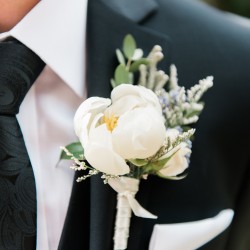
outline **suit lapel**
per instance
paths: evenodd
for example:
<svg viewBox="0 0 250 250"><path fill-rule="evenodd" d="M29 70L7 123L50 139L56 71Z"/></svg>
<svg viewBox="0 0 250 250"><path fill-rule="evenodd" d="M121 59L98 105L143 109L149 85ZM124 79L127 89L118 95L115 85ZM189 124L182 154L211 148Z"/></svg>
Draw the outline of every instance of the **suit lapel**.
<svg viewBox="0 0 250 250"><path fill-rule="evenodd" d="M114 70L117 65L117 61L115 55L115 48L121 48L123 39L126 34L130 33L135 37L138 46L144 50L146 54L150 51L155 44L159 44L163 47L163 51L168 55L161 64L161 69L162 67L165 71L170 63L170 42L169 38L160 34L137 23L132 20L127 18L129 15L124 16L117 12L110 8L106 3L107 1L96 0L89 3L88 16L87 39L87 58L88 56L87 74L88 94L89 96L98 95L109 98L111 89L110 78L113 76ZM146 8L143 16L141 13L139 21L145 20L153 12L157 13L157 8L152 5L151 9ZM135 1L133 6L137 6L137 1ZM133 8L131 1L130 3L130 8ZM150 2L153 0L144 0ZM141 8L143 11L143 4Z"/></svg>
<svg viewBox="0 0 250 250"><path fill-rule="evenodd" d="M139 18L122 7L124 4L111 6L107 1L95 0L90 0L88 8L87 49L87 83L89 96L96 96L109 97L111 89L110 81L117 63L115 55L115 49L121 47L124 36L129 33L133 35L137 42L138 46L148 53L155 44L160 44L163 48L169 59L170 48L168 38L160 35L155 32L144 27L135 22L141 21L157 10L157 4L152 0L143 0L146 4L141 6ZM93 250L102 249L112 249L113 241L113 231L115 215L116 197L116 193L108 185L104 185L99 175L92 178L84 183L76 183L73 188L72 195L64 228L61 240L61 249L69 249L63 246L75 246L71 249L89 249ZM135 223L132 220L131 244L139 246L138 233L138 228L143 224ZM140 202L146 206L147 202L147 195L140 195ZM137 2L129 1L129 9L138 8ZM164 60L161 66L165 71L169 65L169 60ZM72 229L77 236L72 236ZM74 227L79 227L75 230L74 231ZM134 250L139 247L133 247ZM78 241L75 237L79 237ZM135 237L132 236L135 232Z"/></svg>
<svg viewBox="0 0 250 250"><path fill-rule="evenodd" d="M158 7L158 5L155 0L136 0L136 2L133 0L120 0L122 1L112 0L106 1L102 0L103 2L113 10L123 16L133 21L138 23L141 22L151 14L152 14L157 11Z"/></svg>

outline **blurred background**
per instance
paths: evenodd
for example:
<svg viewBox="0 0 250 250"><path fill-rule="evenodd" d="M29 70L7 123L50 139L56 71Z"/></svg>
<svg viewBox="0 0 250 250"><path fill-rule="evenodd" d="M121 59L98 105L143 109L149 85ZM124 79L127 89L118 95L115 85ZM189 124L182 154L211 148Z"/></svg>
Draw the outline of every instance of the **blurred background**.
<svg viewBox="0 0 250 250"><path fill-rule="evenodd" d="M243 16L250 18L250 0L202 0L220 9L228 11Z"/></svg>

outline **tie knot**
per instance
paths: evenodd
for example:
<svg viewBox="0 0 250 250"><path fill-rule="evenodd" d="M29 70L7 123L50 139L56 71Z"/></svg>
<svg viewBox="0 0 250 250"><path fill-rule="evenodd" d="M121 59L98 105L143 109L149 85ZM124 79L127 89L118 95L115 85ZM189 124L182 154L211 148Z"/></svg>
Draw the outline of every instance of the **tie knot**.
<svg viewBox="0 0 250 250"><path fill-rule="evenodd" d="M11 41L1 42L0 45L0 114L8 114L12 115L18 113L20 105L29 89L44 67L44 62L33 52L24 45L16 40L9 40Z"/></svg>

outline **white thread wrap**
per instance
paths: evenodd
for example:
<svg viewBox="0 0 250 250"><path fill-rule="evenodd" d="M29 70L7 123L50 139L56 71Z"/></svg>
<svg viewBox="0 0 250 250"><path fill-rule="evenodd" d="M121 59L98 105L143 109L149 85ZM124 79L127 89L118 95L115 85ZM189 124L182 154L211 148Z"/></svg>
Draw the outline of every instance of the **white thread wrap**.
<svg viewBox="0 0 250 250"><path fill-rule="evenodd" d="M139 189L139 180L137 179L126 177L121 177L116 179L110 179L108 183L117 193L117 209L115 225L114 240L114 250L123 250L127 248L127 243L129 235L129 231L131 215L131 209L135 215L139 217L156 219L157 217L146 210L141 206L135 198L134 198Z"/></svg>

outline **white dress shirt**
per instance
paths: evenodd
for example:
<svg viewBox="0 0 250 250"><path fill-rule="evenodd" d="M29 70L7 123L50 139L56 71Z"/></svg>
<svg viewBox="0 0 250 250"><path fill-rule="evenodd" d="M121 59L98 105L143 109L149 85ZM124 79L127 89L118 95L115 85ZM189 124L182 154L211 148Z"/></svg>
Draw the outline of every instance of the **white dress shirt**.
<svg viewBox="0 0 250 250"><path fill-rule="evenodd" d="M13 29L6 33L1 35L2 39L8 36L13 36L32 50L43 59L47 65L26 96L20 108L18 119L33 168L35 177L37 193L37 250L56 250L59 242L68 206L73 181L74 171L69 168L70 162L58 162L60 154L60 147L77 140L73 127L73 117L76 110L80 103L84 100L86 95L85 86L85 46L86 26L87 0L76 0L73 2L69 0L43 0L32 9Z"/></svg>
<svg viewBox="0 0 250 250"><path fill-rule="evenodd" d="M59 146L65 145L76 140L73 127L73 116L79 104L86 98L85 81L85 47L87 0L43 0L37 5L11 30L4 34L0 34L0 40L12 36L19 40L41 57L47 65L26 96L22 104L18 118L24 137L27 148L34 171L37 190L37 250L56 250L59 242L68 206L72 185L74 173L69 167L69 162L58 162L60 151ZM228 227L231 222L233 215L233 210L225 210L216 217L194 222L173 224L155 225L149 248L151 250L193 250L211 240Z"/></svg>

